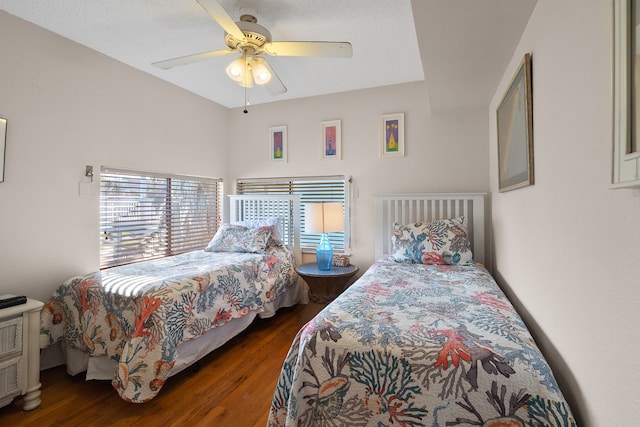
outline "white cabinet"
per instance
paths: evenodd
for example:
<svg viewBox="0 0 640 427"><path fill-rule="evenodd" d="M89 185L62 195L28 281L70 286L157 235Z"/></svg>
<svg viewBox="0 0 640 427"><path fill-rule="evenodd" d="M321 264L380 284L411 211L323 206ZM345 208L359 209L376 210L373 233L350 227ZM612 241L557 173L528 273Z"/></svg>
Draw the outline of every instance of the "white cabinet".
<svg viewBox="0 0 640 427"><path fill-rule="evenodd" d="M24 410L31 410L39 406L41 402L40 395L40 360L39 343L40 313L44 303L34 300L28 299L26 303L0 310L0 407L8 405L17 396L23 395Z"/></svg>

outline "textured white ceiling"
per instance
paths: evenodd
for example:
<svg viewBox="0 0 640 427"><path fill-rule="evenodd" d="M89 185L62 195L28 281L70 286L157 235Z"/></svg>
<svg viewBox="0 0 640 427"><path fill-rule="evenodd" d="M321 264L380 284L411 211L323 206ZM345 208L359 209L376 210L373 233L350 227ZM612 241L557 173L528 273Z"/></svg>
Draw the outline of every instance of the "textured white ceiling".
<svg viewBox="0 0 640 427"><path fill-rule="evenodd" d="M221 0L221 5L234 20L238 20L241 6L257 10L258 23L270 30L274 41L350 41L353 46L353 58L266 57L288 89L287 93L274 97L258 86L248 90L249 103L255 104L409 82L425 80L432 109L448 109L471 105L486 105L492 96L537 0ZM241 107L244 102L244 90L226 77L225 68L234 56L223 56L169 70L161 70L149 64L153 62L210 50L225 49L224 32L195 0L0 0L0 9L227 107Z"/></svg>
<svg viewBox="0 0 640 427"><path fill-rule="evenodd" d="M273 98L262 86L249 89L249 101L254 104L399 83L424 80L409 0L321 0L220 0L221 5L234 20L239 20L239 7L249 7L257 11L258 22L270 31L274 41L350 41L353 46L353 58L266 57L287 88L287 93ZM169 70L161 70L151 66L152 62L211 50L226 49L223 30L195 0L0 0L0 8L10 13L134 67L228 107L238 107L244 103L244 90L226 76L225 67L235 57L223 56Z"/></svg>

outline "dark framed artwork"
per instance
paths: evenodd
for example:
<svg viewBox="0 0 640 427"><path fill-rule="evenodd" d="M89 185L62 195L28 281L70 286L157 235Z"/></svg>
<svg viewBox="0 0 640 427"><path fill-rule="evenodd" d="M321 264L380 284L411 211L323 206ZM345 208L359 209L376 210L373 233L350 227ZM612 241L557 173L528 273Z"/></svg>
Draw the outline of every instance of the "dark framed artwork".
<svg viewBox="0 0 640 427"><path fill-rule="evenodd" d="M534 184L533 137L532 96L531 56L528 52L522 60L497 109L498 170L499 174L499 191L503 192L520 188Z"/></svg>

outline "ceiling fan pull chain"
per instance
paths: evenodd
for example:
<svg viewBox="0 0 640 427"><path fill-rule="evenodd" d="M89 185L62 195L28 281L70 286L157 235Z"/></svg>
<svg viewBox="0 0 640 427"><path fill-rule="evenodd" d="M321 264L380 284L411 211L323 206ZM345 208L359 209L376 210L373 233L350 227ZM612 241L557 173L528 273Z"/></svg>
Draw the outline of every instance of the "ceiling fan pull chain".
<svg viewBox="0 0 640 427"><path fill-rule="evenodd" d="M247 87L245 85L244 89L245 95L244 109L243 111L246 115L248 112L247 108L248 100L247 91Z"/></svg>
<svg viewBox="0 0 640 427"><path fill-rule="evenodd" d="M247 77L250 76L250 72L248 68L247 59L247 54L246 49L243 49L244 58L245 66L245 78L249 78ZM244 102L244 108L243 112L246 114L248 113L247 106L248 102L247 85L246 83L244 86L244 93L245 97Z"/></svg>

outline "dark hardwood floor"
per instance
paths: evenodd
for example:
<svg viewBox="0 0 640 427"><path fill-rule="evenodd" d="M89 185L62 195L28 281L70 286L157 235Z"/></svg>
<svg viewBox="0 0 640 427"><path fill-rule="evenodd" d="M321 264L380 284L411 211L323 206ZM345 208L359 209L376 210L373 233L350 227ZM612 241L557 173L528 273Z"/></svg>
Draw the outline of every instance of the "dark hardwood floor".
<svg viewBox="0 0 640 427"><path fill-rule="evenodd" d="M213 352L201 360L199 371L190 368L170 378L156 397L145 404L130 404L121 399L108 381L85 381L83 375L72 377L67 374L63 366L41 372L42 392L42 404L33 411L22 411L22 399L17 398L9 405L0 409L0 426L136 426L209 426L224 427L265 426L273 394L281 366L290 344L299 328L298 316L304 305L279 310L275 317L268 319L258 319L245 331L221 348Z"/></svg>

